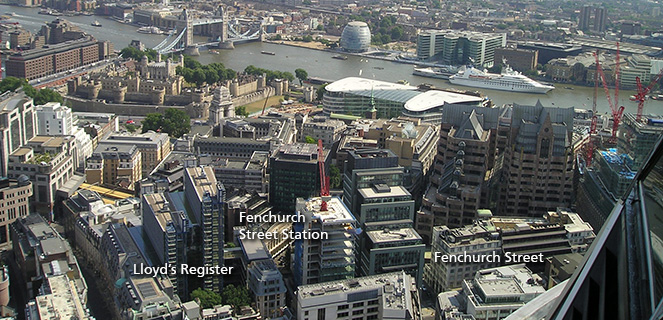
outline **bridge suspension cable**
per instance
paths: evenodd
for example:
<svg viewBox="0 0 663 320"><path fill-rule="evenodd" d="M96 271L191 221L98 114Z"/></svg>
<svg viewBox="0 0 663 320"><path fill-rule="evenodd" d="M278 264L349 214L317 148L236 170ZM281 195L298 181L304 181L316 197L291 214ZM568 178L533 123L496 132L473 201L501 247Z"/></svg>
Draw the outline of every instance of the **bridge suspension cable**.
<svg viewBox="0 0 663 320"><path fill-rule="evenodd" d="M162 41L154 47L153 48L154 50L158 50L162 48L163 46L167 44L175 32L177 30L173 29L169 32L169 33L167 37Z"/></svg>
<svg viewBox="0 0 663 320"><path fill-rule="evenodd" d="M169 44L165 47L158 50L159 53L162 54L166 53L170 51L179 43L181 39L184 35L187 30L187 28L185 27L175 40L174 40Z"/></svg>

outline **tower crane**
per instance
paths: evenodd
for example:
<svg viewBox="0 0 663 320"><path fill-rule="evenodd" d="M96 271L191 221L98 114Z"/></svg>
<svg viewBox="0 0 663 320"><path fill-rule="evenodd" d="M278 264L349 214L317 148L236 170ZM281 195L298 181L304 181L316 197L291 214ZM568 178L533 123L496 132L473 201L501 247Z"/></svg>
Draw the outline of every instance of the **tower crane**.
<svg viewBox="0 0 663 320"><path fill-rule="evenodd" d="M320 183L320 188L321 206L320 211L327 211L327 203L325 198L329 197L330 193L329 190L330 178L325 174L324 159L324 154L322 140L318 139L318 160Z"/></svg>
<svg viewBox="0 0 663 320"><path fill-rule="evenodd" d="M600 65L599 62L599 51L597 50L593 54L595 58L596 71L594 75L594 90L593 95L592 114L592 118L590 127L588 144L587 149L587 167L591 166L592 158L593 160L594 142L594 137L596 133L597 123L597 108L598 86L598 81Z"/></svg>
<svg viewBox="0 0 663 320"><path fill-rule="evenodd" d="M618 128L620 123L623 116L624 108L623 106L619 106L619 91L620 73L619 66L620 62L619 49L619 42L617 42L617 48L615 72L615 99L614 104L611 97L607 84L604 73L602 69L597 62L597 69L600 78L611 110L613 122L612 130L612 134L610 139L610 143L616 143L617 135Z"/></svg>
<svg viewBox="0 0 663 320"><path fill-rule="evenodd" d="M658 74L657 74L646 88L643 88L640 77L636 77L637 92L635 96L635 100L638 104L637 112L636 121L640 122L642 117L644 103L647 95L651 90L656 83L660 80L663 75L663 69L661 69Z"/></svg>

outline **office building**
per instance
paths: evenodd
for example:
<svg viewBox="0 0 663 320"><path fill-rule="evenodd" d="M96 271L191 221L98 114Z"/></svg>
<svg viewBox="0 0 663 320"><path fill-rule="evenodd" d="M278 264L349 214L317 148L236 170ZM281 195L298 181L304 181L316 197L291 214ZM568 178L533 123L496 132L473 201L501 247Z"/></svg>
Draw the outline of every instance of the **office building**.
<svg viewBox="0 0 663 320"><path fill-rule="evenodd" d="M477 66L486 67L490 67L496 62L494 58L495 49L506 46L506 34L490 33L483 33L471 31L447 30L427 30L419 33L417 37L417 58L423 60L431 60L440 61L445 64L458 65L471 63Z"/></svg>
<svg viewBox="0 0 663 320"><path fill-rule="evenodd" d="M116 296L118 300L124 308L121 311L121 317L125 319L147 319L151 318L164 319L178 319L182 318L182 314L181 303L178 296L173 293L173 288L168 278L150 277L130 277L117 282L118 286Z"/></svg>
<svg viewBox="0 0 663 320"><path fill-rule="evenodd" d="M364 22L358 21L350 21L345 27L341 35L340 44L341 48L347 51L352 52L362 52L366 51L370 48L371 42L371 32L368 25Z"/></svg>
<svg viewBox="0 0 663 320"><path fill-rule="evenodd" d="M663 131L663 117L651 115L643 116L643 121L636 121L636 114L630 113L625 113L622 120L618 133L618 152L626 154L633 159L633 163L630 168L634 171L638 171L644 162Z"/></svg>
<svg viewBox="0 0 663 320"><path fill-rule="evenodd" d="M537 69L538 59L538 50L505 47L503 48L496 48L494 60L496 64L502 64L505 62L512 68L517 71L524 72Z"/></svg>
<svg viewBox="0 0 663 320"><path fill-rule="evenodd" d="M35 136L37 135L37 128L38 128L35 108L33 104L33 100L22 92L16 93L9 91L0 95L0 129L2 134L0 134L0 176L8 177L8 168L9 156Z"/></svg>
<svg viewBox="0 0 663 320"><path fill-rule="evenodd" d="M478 320L503 319L545 291L540 277L529 270L524 264L520 264L477 271L474 279L463 281L462 291L452 291L440 293L437 299L437 310L442 313L457 312ZM448 319L443 315L442 319Z"/></svg>
<svg viewBox="0 0 663 320"><path fill-rule="evenodd" d="M223 253L224 243L224 205L226 193L223 184L217 181L214 175L214 171L210 166L204 167L185 168L184 187L186 200L193 213L192 222L198 224L202 229L202 245L203 261L202 265L224 267L224 257ZM223 285L221 275L217 276L208 276L204 278L204 288L220 293Z"/></svg>
<svg viewBox="0 0 663 320"><path fill-rule="evenodd" d="M435 163L430 185L424 196L422 204L422 210L418 213L416 229L422 237L428 241L432 236L433 226L445 225L451 228L469 225L477 218L479 209L488 208L495 188L491 188L494 178L493 168L497 151L495 147L497 138L498 120L501 109L461 106L453 106L445 110L438 146L438 155Z"/></svg>
<svg viewBox="0 0 663 320"><path fill-rule="evenodd" d="M272 259L266 259L257 261L251 263L248 268L248 279L247 284L255 299L257 309L262 317L278 317L281 306L285 306L286 287L283 277Z"/></svg>
<svg viewBox="0 0 663 320"><path fill-rule="evenodd" d="M398 165L404 168L405 172L404 179L404 185L413 195L417 196L421 195L425 186L426 179L431 173L437 149L437 144L439 137L439 126L429 122L424 122L417 118L400 117L388 120L380 119L371 121L368 130L364 130L364 138L377 140L380 148L392 150L398 158Z"/></svg>
<svg viewBox="0 0 663 320"><path fill-rule="evenodd" d="M358 216L360 216L360 199L359 190L363 188L370 188L372 184L377 183L385 184L390 187L402 186L404 173L403 168L398 166L398 158L391 150L385 149L371 149L359 151L348 151L348 159L344 165L343 172L343 202L348 208ZM366 222L360 217L361 224Z"/></svg>
<svg viewBox="0 0 663 320"><path fill-rule="evenodd" d="M329 148L335 143L341 139L341 135L345 130L347 126L343 121L337 120L332 120L326 117L319 116L315 116L308 119L308 121L303 123L301 135L302 142L307 137L312 137L315 141L322 140L323 146Z"/></svg>
<svg viewBox="0 0 663 320"><path fill-rule="evenodd" d="M91 157L87 160L85 172L87 184L94 184L105 185L115 187L119 186L124 188L133 190L136 182L142 180L142 159L141 154L136 145L121 144L117 145L106 143L99 143Z"/></svg>
<svg viewBox="0 0 663 320"><path fill-rule="evenodd" d="M540 102L533 106L527 106L514 104L512 108L507 108L501 116L501 121L505 121L510 123L509 141L504 154L504 190L500 196L501 210L500 215L510 215L539 217L548 211L554 210L558 207L570 207L573 200L574 153L572 143L574 111L572 107L564 108L543 107Z"/></svg>
<svg viewBox="0 0 663 320"><path fill-rule="evenodd" d="M545 276L546 276L545 282L547 283L546 289L548 290L570 278L578 267L580 266L584 255L577 253L571 253L569 254L563 254L551 256L546 258Z"/></svg>
<svg viewBox="0 0 663 320"><path fill-rule="evenodd" d="M190 222L187 213L178 209L171 202L169 193L156 193L142 195L142 211L143 229L152 246L159 260L157 265L179 265L187 263L187 250L191 244L191 235L193 227ZM180 274L170 274L170 280L178 294L185 296L189 294L187 276Z"/></svg>
<svg viewBox="0 0 663 320"><path fill-rule="evenodd" d="M335 113L363 116L375 109L377 118L391 118L403 115L410 118L415 118L436 124L440 122L442 109L448 105L459 104L480 105L484 102L483 98L470 95L437 90L420 91L414 86L355 77L349 77L333 82L326 86L322 101L324 113L328 115Z"/></svg>
<svg viewBox="0 0 663 320"><path fill-rule="evenodd" d="M100 145L125 146L136 146L141 155L141 167L143 175L147 175L155 169L164 160L168 157L172 150L170 139L167 133L159 133L151 131L139 134L130 134L114 133L99 142Z"/></svg>
<svg viewBox="0 0 663 320"><path fill-rule="evenodd" d="M19 281L13 282L25 294L24 298L31 299L39 295L39 290L43 280L66 273L67 278L73 281L73 285L80 295L81 303L85 305L87 301L87 286L79 268L78 263L68 242L38 214L31 214L16 220L11 226L12 247L15 258L10 261L16 269Z"/></svg>
<svg viewBox="0 0 663 320"><path fill-rule="evenodd" d="M355 254L356 232L356 220L339 198L312 198L305 200L301 198L297 199L296 208L297 216L305 216L305 223L294 223L293 231L301 235L302 239L295 239L294 246L294 265L292 269L294 273L295 282L298 286L317 283L354 278L356 266ZM323 200L326 202L327 210L322 209ZM310 234L309 239L302 238L305 234Z"/></svg>
<svg viewBox="0 0 663 320"><path fill-rule="evenodd" d="M484 221L479 221L474 224L460 228L450 229L445 226L437 226L433 228L432 246L431 253L439 252L440 257L444 255L450 256L455 255L487 256L500 255L502 250L499 234L493 225ZM476 263L445 263L432 257L431 262L425 269L424 280L432 292L441 292L461 287L464 280L469 279L479 270L499 266L499 261L487 260Z"/></svg>
<svg viewBox="0 0 663 320"><path fill-rule="evenodd" d="M393 272L395 273L384 274L330 282L299 286L297 293L297 302L296 319L309 320L318 319L322 320L341 319L382 319L387 320L420 319L421 305L418 290L413 278L403 272Z"/></svg>
<svg viewBox="0 0 663 320"><path fill-rule="evenodd" d="M295 212L295 202L297 198L307 198L320 194L320 189L318 155L318 146L315 144L296 143L280 147L270 158L270 175L269 188L270 202L275 210L289 215ZM329 151L325 150L323 162L325 166L325 172L328 172Z"/></svg>
<svg viewBox="0 0 663 320"><path fill-rule="evenodd" d="M210 165L214 167L215 175L218 181L223 181L224 186L244 190L249 192L254 191L262 193L268 192L269 188L269 183L267 173L267 166L269 159L269 152L263 151L254 151L249 160L234 160L226 158L211 162Z"/></svg>
<svg viewBox="0 0 663 320"><path fill-rule="evenodd" d="M400 228L393 226L371 231L365 231L367 240L363 242L363 246L358 254L358 273L363 276L388 273L398 271L403 271L414 278L417 284L421 285L422 281L424 266L424 257L425 247L420 236L411 227L407 228Z"/></svg>
<svg viewBox="0 0 663 320"><path fill-rule="evenodd" d="M49 102L44 105L36 106L38 125L38 134L43 135L73 135L74 121L72 114L71 109L56 102Z"/></svg>
<svg viewBox="0 0 663 320"><path fill-rule="evenodd" d="M37 135L56 136L74 136L76 140L77 157L76 162L78 163L77 168L83 168L86 160L92 155L94 149L92 140L89 134L86 133L84 129L78 126L78 118L74 116L70 108L62 105L56 102L49 102L44 105L36 106L36 116L38 124L37 131Z"/></svg>
<svg viewBox="0 0 663 320"><path fill-rule="evenodd" d="M583 31L603 32L606 28L607 18L607 12L606 8L590 6L586 5L581 8L579 17L578 28Z"/></svg>
<svg viewBox="0 0 663 320"><path fill-rule="evenodd" d="M29 214L29 199L33 194L33 186L28 176L22 175L15 179L10 179L6 178L0 179L0 245L6 244L10 241L9 226L17 219L21 218Z"/></svg>
<svg viewBox="0 0 663 320"><path fill-rule="evenodd" d="M67 275L63 273L59 273L56 275L46 278L40 290L42 293L33 300L28 303L25 309L25 318L32 320L53 320L65 318L68 319L76 319L85 320L94 318L90 316L89 311L86 305L86 298L80 296L79 290L83 289L77 287L74 280L69 279Z"/></svg>
<svg viewBox="0 0 663 320"><path fill-rule="evenodd" d="M523 49L534 50L538 52L538 63L545 65L552 59L560 58L564 58L570 56L575 56L579 55L582 51L582 46L566 43L553 43L541 42L527 41L518 43L518 48Z"/></svg>
<svg viewBox="0 0 663 320"><path fill-rule="evenodd" d="M74 175L74 171L77 166L76 146L74 136L57 137L35 136L28 143L14 152L9 158L8 177L16 179L21 175L26 175L33 183L33 194L32 203L37 211L50 216L52 214L56 191L64 186Z"/></svg>

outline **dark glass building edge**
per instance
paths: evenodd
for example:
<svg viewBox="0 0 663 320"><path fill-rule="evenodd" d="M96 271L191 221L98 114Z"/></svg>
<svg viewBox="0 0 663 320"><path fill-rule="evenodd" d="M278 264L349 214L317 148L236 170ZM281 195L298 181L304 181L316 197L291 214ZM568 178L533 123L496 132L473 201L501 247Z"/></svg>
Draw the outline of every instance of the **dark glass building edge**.
<svg viewBox="0 0 663 320"><path fill-rule="evenodd" d="M527 305L513 315L521 319L540 319L541 314L547 314L546 319L663 319L663 136L661 136L625 195L619 199L579 267L556 299L551 299L548 305Z"/></svg>

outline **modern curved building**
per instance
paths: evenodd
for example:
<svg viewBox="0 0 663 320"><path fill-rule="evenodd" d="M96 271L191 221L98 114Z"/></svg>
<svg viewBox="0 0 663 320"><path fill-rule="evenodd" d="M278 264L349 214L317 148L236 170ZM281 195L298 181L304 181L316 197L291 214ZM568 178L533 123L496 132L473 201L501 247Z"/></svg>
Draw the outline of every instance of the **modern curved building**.
<svg viewBox="0 0 663 320"><path fill-rule="evenodd" d="M348 77L334 82L326 86L323 98L323 111L327 114L346 114L363 117L374 105L378 118L391 118L401 116L420 119L427 122L439 124L442 118L442 110L445 105L458 104L483 106L488 103L484 98L463 94L437 90L421 91L412 86L356 77Z"/></svg>
<svg viewBox="0 0 663 320"><path fill-rule="evenodd" d="M368 26L365 22L356 21L352 21L347 24L343 30L340 42L341 47L346 51L353 52L363 52L368 50L370 46L371 42L371 34L370 30Z"/></svg>

